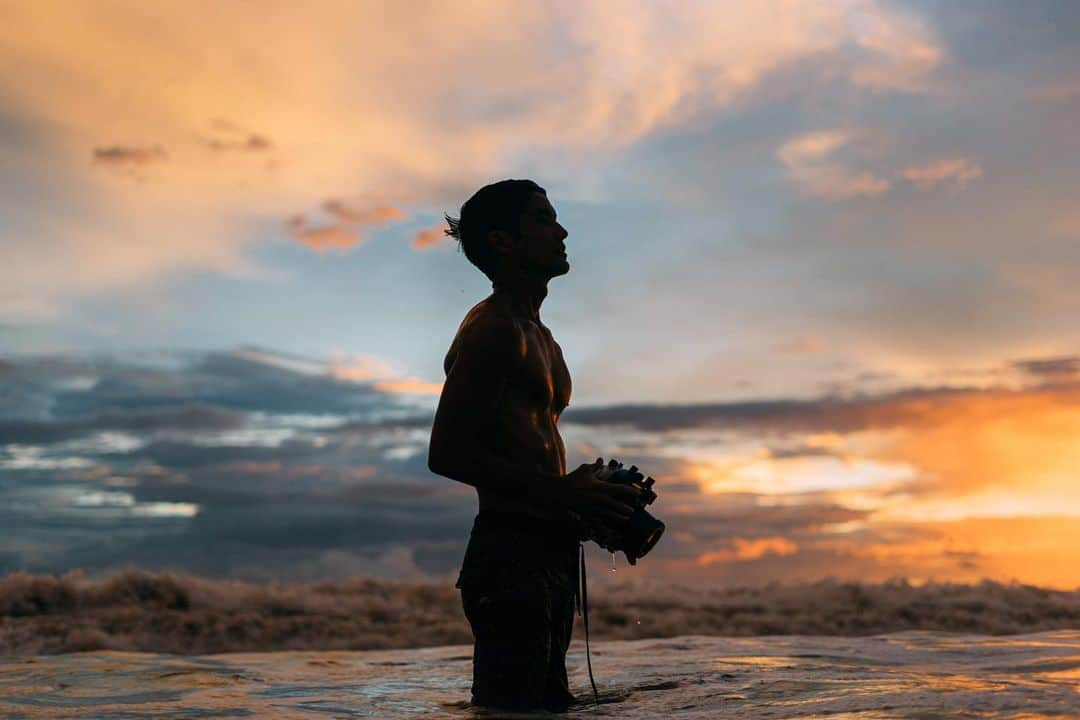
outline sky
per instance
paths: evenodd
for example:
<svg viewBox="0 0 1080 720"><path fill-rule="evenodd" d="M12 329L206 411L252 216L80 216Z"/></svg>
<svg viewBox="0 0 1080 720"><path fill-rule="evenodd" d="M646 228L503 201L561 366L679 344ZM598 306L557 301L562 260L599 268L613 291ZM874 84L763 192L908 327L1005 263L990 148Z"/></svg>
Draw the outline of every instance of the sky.
<svg viewBox="0 0 1080 720"><path fill-rule="evenodd" d="M1080 167L1080 9L1062 2L884 2L622 3L616 15L607 3L102 3L0 3L0 514L16 534L0 553L0 571L106 570L129 564L249 578L446 577L456 570L476 501L471 489L427 472L425 448L447 348L463 315L491 286L441 231L475 189L502 178L528 177L543 185L566 230L571 273L553 280L541 314L564 350L575 392L561 423L571 465L603 456L636 463L656 478L667 536L641 565L614 574L741 584L826 577L974 581L985 577L1072 588L1080 585Z"/></svg>

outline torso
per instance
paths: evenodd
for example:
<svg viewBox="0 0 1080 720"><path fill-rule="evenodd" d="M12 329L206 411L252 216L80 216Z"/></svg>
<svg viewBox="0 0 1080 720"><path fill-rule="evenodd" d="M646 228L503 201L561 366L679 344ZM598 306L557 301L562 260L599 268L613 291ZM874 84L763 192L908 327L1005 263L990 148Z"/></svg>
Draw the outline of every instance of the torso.
<svg viewBox="0 0 1080 720"><path fill-rule="evenodd" d="M565 448L557 427L558 420L571 398L571 378L560 348L548 329L537 320L514 318L523 333L525 341L524 353L513 360L504 392L500 398L493 426L486 437L489 450L511 462L562 475L567 473ZM493 490L478 488L480 510L526 513L546 520L564 522L551 509L504 496ZM458 335L471 324L488 313L506 313L488 298L473 307L462 322ZM456 337L445 360L447 369L452 364L458 345Z"/></svg>

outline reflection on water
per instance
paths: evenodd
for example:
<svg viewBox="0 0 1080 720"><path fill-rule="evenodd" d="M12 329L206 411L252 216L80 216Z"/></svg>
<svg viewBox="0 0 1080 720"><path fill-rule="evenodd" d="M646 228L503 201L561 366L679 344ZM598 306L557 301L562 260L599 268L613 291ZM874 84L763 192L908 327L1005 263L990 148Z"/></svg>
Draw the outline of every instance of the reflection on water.
<svg viewBox="0 0 1080 720"><path fill-rule="evenodd" d="M994 637L918 632L863 638L793 636L731 639L693 636L670 639L598 643L593 655L602 702L592 704L582 648L576 643L568 657L572 685L584 701L569 717L654 718L662 714L688 718L970 718L1080 717L1080 631L1061 631L1022 636ZM7 718L223 718L227 717L426 718L477 720L515 715L470 708L467 702L471 669L468 647L450 647L392 651L252 653L189 657L142 653L101 652L8 659L0 664L0 716Z"/></svg>

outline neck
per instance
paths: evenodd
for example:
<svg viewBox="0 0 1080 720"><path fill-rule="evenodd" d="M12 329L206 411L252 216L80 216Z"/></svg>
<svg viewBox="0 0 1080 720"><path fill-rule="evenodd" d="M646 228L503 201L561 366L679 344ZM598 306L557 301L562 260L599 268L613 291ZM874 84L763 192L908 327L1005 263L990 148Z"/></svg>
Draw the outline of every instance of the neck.
<svg viewBox="0 0 1080 720"><path fill-rule="evenodd" d="M511 282L504 280L496 280L493 284L493 296L508 305L514 314L531 320L538 321L540 307L547 294L548 279L527 278L518 276Z"/></svg>

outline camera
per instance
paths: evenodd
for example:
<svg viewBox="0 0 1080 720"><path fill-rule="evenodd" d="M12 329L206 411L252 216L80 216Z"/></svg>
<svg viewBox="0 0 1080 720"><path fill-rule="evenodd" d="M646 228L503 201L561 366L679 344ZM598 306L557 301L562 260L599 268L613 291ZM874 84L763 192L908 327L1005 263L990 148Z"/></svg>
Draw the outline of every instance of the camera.
<svg viewBox="0 0 1080 720"><path fill-rule="evenodd" d="M598 478L604 481L639 488L640 494L636 506L625 524L615 527L595 518L579 518L583 529L584 540L591 540L612 553L622 551L631 565L635 565L638 558L643 557L657 544L665 529L665 524L644 509L658 497L653 489L655 481L652 477L645 477L635 465L625 469L622 463L612 459L596 473Z"/></svg>

